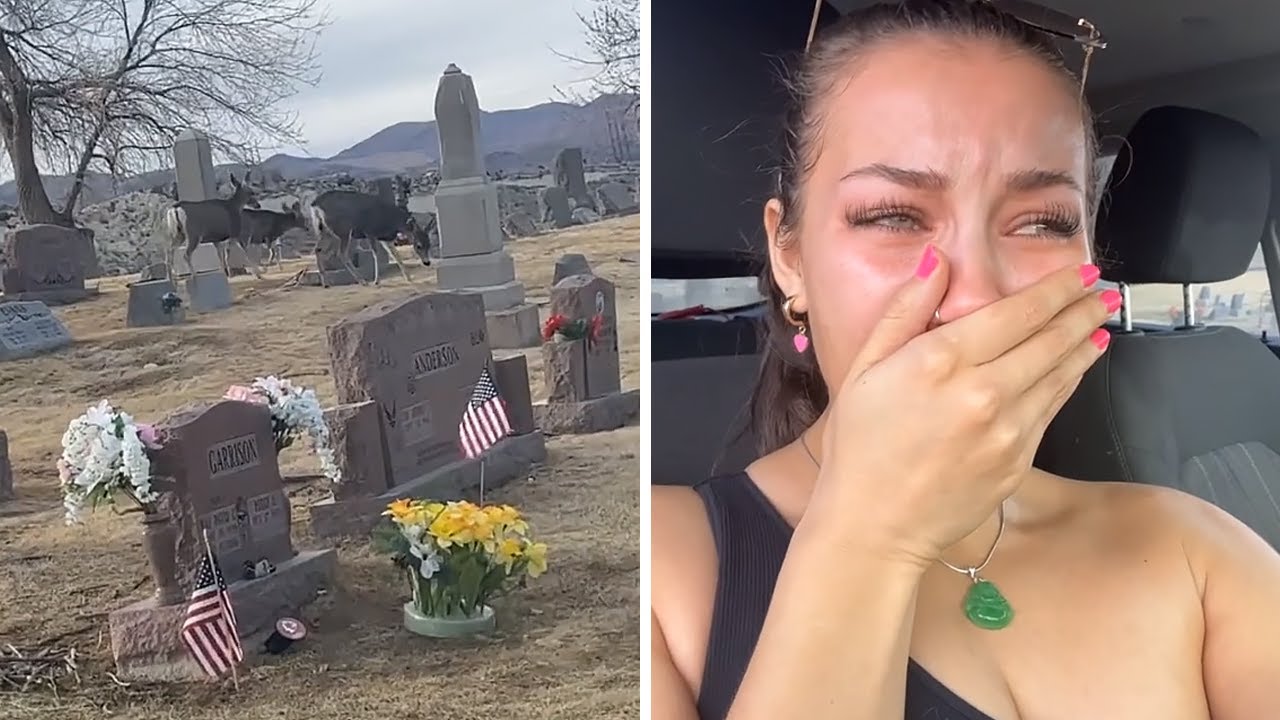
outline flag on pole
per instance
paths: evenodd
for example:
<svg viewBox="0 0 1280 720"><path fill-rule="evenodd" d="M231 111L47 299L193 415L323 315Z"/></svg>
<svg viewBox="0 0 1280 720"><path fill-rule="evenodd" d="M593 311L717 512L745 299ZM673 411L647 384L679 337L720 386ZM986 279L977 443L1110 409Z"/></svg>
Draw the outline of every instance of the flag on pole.
<svg viewBox="0 0 1280 720"><path fill-rule="evenodd" d="M195 589L192 594L181 632L183 642L205 673L216 679L234 668L244 657L226 583L212 556L211 550L205 550Z"/></svg>
<svg viewBox="0 0 1280 720"><path fill-rule="evenodd" d="M471 394L461 420L459 430L462 449L467 458L473 459L479 456L486 450L510 434L512 430L506 411L505 405L486 365Z"/></svg>

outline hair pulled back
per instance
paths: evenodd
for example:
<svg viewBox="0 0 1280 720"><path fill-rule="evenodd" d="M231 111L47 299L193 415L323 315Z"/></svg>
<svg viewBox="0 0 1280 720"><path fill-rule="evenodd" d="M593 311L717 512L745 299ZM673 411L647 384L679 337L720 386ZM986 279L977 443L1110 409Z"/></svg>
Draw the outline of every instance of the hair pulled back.
<svg viewBox="0 0 1280 720"><path fill-rule="evenodd" d="M848 14L820 33L784 82L791 98L784 119L773 195L782 205L779 233L786 243L795 241L801 213L801 187L818 156L822 121L821 104L850 73L850 68L873 46L916 33L957 39L993 41L1040 60L1062 77L1065 87L1078 92L1079 81L1050 37L980 0L906 0L880 4ZM786 299L774 281L767 253L760 279L760 291L767 301L762 329L763 358L751 401L752 426L760 454L765 454L796 440L824 411L830 398L813 352L800 354L790 350L794 329L781 310ZM1086 136L1089 169L1097 149L1091 114L1082 98L1081 109ZM1094 208L1095 177L1089 170L1086 207Z"/></svg>

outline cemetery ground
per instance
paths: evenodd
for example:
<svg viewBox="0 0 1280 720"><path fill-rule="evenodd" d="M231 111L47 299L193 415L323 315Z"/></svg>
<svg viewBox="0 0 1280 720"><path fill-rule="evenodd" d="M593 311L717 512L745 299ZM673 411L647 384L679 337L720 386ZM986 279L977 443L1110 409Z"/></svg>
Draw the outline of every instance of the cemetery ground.
<svg viewBox="0 0 1280 720"><path fill-rule="evenodd" d="M315 388L326 407L335 401L325 342L326 326L374 302L434 289L434 269L410 264L418 287L410 287L394 268L384 274L382 287L280 288L303 265L295 260L259 281L250 276L233 278L235 306L171 328L125 328L126 278L103 279L99 297L56 310L76 341L56 354L0 364L0 404L9 436L17 499L0 506L0 648L76 650L81 683L22 693L0 692L0 717L11 718L372 718L444 715L460 720L501 716L536 718L639 717L639 427L589 435L548 438L548 459L531 477L489 492L487 499L520 506L550 549L548 574L498 603L498 630L486 639L443 641L414 636L401 628L400 607L409 592L403 577L365 541L341 542L336 585L301 615L312 633L285 656L256 655L240 672L240 691L227 684L114 682L106 613L152 592L139 515L99 510L81 527L65 527L55 464L66 423L100 398L108 398L142 420L155 420L186 402L217 399L230 386L272 373ZM555 258L566 252L583 252L596 274L616 282L623 388L639 387L639 216L631 216L508 243L531 302L546 302ZM310 533L307 506L326 494L314 459L300 447L283 451L281 464L294 515L294 543L300 549L323 547ZM534 402L544 399L539 350L526 349Z"/></svg>

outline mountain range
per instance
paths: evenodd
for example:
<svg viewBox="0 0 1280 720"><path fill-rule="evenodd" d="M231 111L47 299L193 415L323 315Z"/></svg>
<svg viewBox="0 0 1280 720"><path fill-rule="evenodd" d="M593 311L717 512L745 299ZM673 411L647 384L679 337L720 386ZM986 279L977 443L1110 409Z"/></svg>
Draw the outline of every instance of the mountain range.
<svg viewBox="0 0 1280 720"><path fill-rule="evenodd" d="M583 105L553 101L526 108L481 112L480 127L486 166L491 171L512 171L551 165L557 152L566 147L580 147L588 164L639 160L639 122L634 95L603 95ZM253 168L291 181L342 173L368 178L399 174L416 175L439 165L439 137L435 121L395 123L329 158L303 157L277 153ZM142 174L116 182L107 174L91 174L86 181L82 205L172 182L172 168ZM71 186L70 176L45 176L46 191L59 206ZM17 205L16 183L10 181L0 185L0 205ZM218 165L218 170L244 172L243 164Z"/></svg>

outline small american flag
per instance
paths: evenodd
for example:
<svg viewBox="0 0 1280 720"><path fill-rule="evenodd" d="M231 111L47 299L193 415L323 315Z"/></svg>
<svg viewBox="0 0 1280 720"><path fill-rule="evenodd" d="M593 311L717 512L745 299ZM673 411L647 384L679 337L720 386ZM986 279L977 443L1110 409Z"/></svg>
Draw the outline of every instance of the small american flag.
<svg viewBox="0 0 1280 720"><path fill-rule="evenodd" d="M181 638L196 661L209 676L218 678L242 661L244 657L226 583L209 550L204 554L195 589L191 597L181 632Z"/></svg>
<svg viewBox="0 0 1280 720"><path fill-rule="evenodd" d="M505 405L486 365L473 390L459 425L460 439L463 451L467 458L473 459L511 433L512 429L506 413Z"/></svg>

